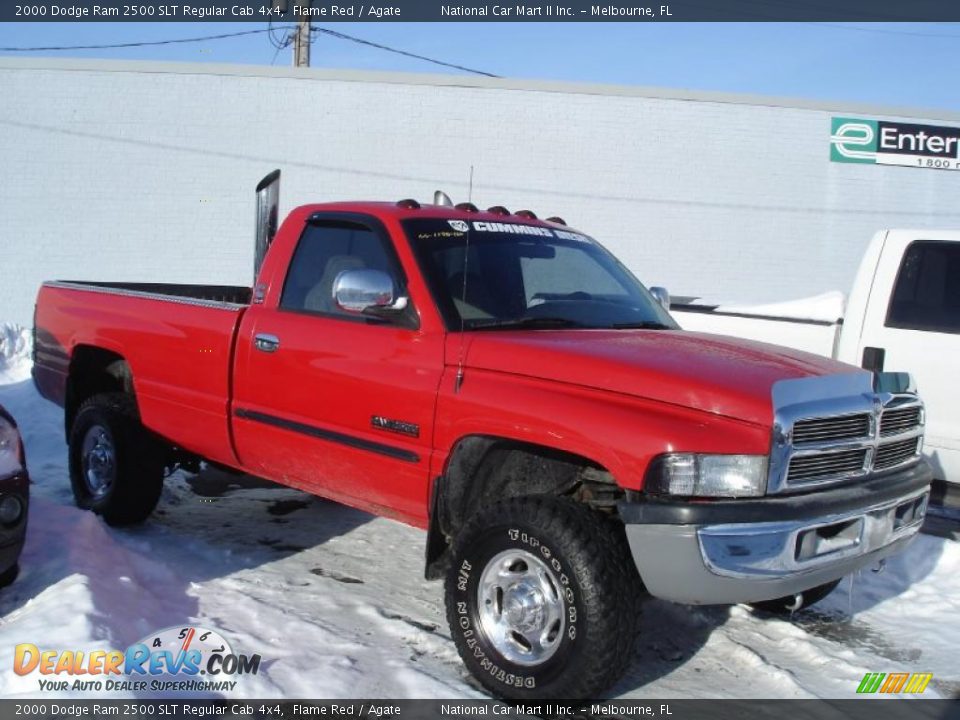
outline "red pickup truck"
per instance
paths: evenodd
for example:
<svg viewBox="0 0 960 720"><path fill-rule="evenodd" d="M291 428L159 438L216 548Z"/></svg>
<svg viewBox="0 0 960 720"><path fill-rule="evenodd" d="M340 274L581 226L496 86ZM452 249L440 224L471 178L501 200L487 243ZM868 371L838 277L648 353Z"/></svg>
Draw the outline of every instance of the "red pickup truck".
<svg viewBox="0 0 960 720"><path fill-rule="evenodd" d="M299 206L277 230L277 176L260 183L254 287L48 281L40 291L36 306L34 379L42 395L64 407L72 486L78 502L114 524L141 521L154 510L166 471L205 462L250 473L426 529L426 575L446 578L446 611L454 640L466 666L493 694L518 699L592 696L614 683L632 657L639 598L647 594L684 603L764 602L768 608L796 608L825 596L842 577L899 550L916 534L925 513L931 473L920 456L925 412L905 375L870 372L807 353L730 338L681 331L653 294L595 240L556 219L464 204L338 203Z"/></svg>

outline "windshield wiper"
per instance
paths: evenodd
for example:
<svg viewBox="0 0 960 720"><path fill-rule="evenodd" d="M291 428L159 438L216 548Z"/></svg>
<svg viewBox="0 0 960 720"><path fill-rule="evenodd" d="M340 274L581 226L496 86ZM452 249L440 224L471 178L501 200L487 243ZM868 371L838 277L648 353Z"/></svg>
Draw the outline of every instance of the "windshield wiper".
<svg viewBox="0 0 960 720"><path fill-rule="evenodd" d="M633 322L617 323L608 326L613 329L661 329L668 330L676 328L657 321L637 321Z"/></svg>
<svg viewBox="0 0 960 720"><path fill-rule="evenodd" d="M582 328L587 326L569 319L560 317L526 317L513 319L497 320L469 325L470 330L529 329L549 329Z"/></svg>

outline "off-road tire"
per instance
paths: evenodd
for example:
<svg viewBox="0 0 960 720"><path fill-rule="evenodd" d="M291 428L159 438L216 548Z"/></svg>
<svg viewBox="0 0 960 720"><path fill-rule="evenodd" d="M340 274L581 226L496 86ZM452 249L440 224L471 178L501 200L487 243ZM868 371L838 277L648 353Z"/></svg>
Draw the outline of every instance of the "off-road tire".
<svg viewBox="0 0 960 720"><path fill-rule="evenodd" d="M794 596L787 596L770 600L751 603L751 607L767 612L780 615L788 615L795 611L812 605L822 600L835 590L843 578L812 588L801 593L802 597L802 604L800 608L793 609Z"/></svg>
<svg viewBox="0 0 960 720"><path fill-rule="evenodd" d="M565 498L536 496L503 500L477 513L465 526L455 541L445 589L447 616L452 636L461 658L472 675L495 696L513 700L594 697L617 682L631 660L638 624L638 613L643 589L628 550L622 525L581 504ZM493 559L520 549L546 564L558 587L563 588L562 632L551 655L535 666L509 660L493 643L481 619L479 589L484 572Z"/></svg>
<svg viewBox="0 0 960 720"><path fill-rule="evenodd" d="M69 444L69 467L71 483L77 506L101 515L108 524L118 526L139 523L148 517L156 506L162 490L163 480L163 464L158 443L141 424L135 401L130 395L119 393L106 393L93 396L80 406L71 428ZM84 477L83 443L88 432L95 426L102 427L112 445L114 457L113 483L100 495L94 495Z"/></svg>

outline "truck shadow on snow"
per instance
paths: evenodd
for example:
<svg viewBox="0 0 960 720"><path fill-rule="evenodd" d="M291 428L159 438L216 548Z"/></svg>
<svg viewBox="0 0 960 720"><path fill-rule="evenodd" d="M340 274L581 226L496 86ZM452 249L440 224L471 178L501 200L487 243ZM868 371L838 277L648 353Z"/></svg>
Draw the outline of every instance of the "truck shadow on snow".
<svg viewBox="0 0 960 720"><path fill-rule="evenodd" d="M835 591L821 602L788 615L782 616L754 609L748 610L757 622L789 622L808 634L846 646L863 649L898 663L916 662L923 654L923 649L906 633L893 628L888 632L876 624L859 618L861 614L881 604L904 596L905 613L909 611L907 596L912 585L926 578L935 568L943 551L943 540L921 535L902 552L888 559L882 570L865 569L843 580ZM644 603L640 630L633 663L623 678L611 691L611 695L620 695L659 679L689 663L697 673L696 656L714 632L730 621L731 609L727 606L684 606L651 598Z"/></svg>
<svg viewBox="0 0 960 720"><path fill-rule="evenodd" d="M229 583L273 583L278 592L323 592L322 583L366 584L363 555L369 550L369 538L353 537L344 541L343 552L360 556L359 563L338 564L333 553L307 558L298 567L273 570L278 562L351 533L374 519L365 513L252 477L208 469L196 475L178 473L169 479L156 514L141 528L112 529L94 515L44 499L39 501L21 579L7 592L0 594L0 615L6 617L56 584L59 592L84 584L90 597L89 620L105 648L123 648L162 628L184 624L205 625L222 632L228 639L244 631L242 615L200 607L199 584L225 577ZM888 637L874 624L858 620L858 614L905 593L934 569L942 551L942 540L921 536L902 553L890 559L883 573L863 571L851 581L847 579L824 601L784 619L754 610L753 615L759 622L791 622L808 633L841 644L863 647L899 663L916 661L922 652L900 637ZM730 621L730 607L692 607L651 599L645 602L632 666L608 695L620 696L664 677L688 663L697 672L696 657L713 633ZM265 653L262 672L269 673L269 648L239 648L241 652ZM446 630L432 623L419 629L447 639ZM421 566L411 564L411 572L420 573ZM397 617L415 626L413 619ZM463 672L461 679L473 685Z"/></svg>
<svg viewBox="0 0 960 720"><path fill-rule="evenodd" d="M194 625L220 631L238 653L262 653L260 673L269 675L269 648L243 646L235 640L247 630L243 625L250 608L238 607L235 614L227 603L200 603L220 591L234 592L266 583L277 597L297 591L322 594L324 582L363 583L356 573L339 568L327 552L323 568L311 556L295 566L278 567L289 557L327 543L370 522L372 515L247 476L236 476L210 469L193 477L179 472L168 478L157 510L143 526L111 529L98 516L63 503L57 494L35 493L19 580L0 594L0 617L14 619L21 613L39 612L64 619L65 627L52 626L20 640L46 647L89 647L92 643L103 649L124 649L166 627ZM39 477L45 491L67 478ZM133 694L149 698L157 693L148 691ZM219 693L199 693L198 697L218 697ZM223 583L204 588L211 581Z"/></svg>
<svg viewBox="0 0 960 720"><path fill-rule="evenodd" d="M910 632L894 626L886 627L860 619L862 614L885 602L903 602L903 615L907 616L915 610L910 597L911 587L931 574L939 562L944 546L944 540L920 534L904 551L891 557L881 568L865 569L842 580L838 588L820 603L796 612L789 620L807 633L842 644L866 649L881 657L900 663L916 662L923 654L923 649Z"/></svg>

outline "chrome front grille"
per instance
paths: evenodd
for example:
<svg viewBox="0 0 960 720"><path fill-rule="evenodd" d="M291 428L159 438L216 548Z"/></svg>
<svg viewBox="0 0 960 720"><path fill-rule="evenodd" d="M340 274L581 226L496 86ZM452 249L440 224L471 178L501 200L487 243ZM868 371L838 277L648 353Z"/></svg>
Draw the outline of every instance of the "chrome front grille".
<svg viewBox="0 0 960 720"><path fill-rule="evenodd" d="M921 425L921 406L910 406L899 408L889 409L884 411L881 417L880 428L880 435L884 437L900 434L911 430Z"/></svg>
<svg viewBox="0 0 960 720"><path fill-rule="evenodd" d="M811 442L824 442L834 440L870 438L871 432L871 415L866 412L844 416L821 418L810 418L796 421L793 428L793 444L799 444Z"/></svg>
<svg viewBox="0 0 960 720"><path fill-rule="evenodd" d="M873 465L874 469L879 470L891 468L913 459L918 455L918 446L921 439L917 437L888 443L879 447L875 453Z"/></svg>
<svg viewBox="0 0 960 720"><path fill-rule="evenodd" d="M791 483L796 484L825 477L862 473L867 463L868 449L847 450L798 456L793 457L790 462L788 476Z"/></svg>
<svg viewBox="0 0 960 720"><path fill-rule="evenodd" d="M913 393L896 394L874 392L870 373L853 373L849 375L798 379L775 384L773 394L775 418L767 493L800 491L866 476L873 472L890 470L916 462L921 454L924 419L923 404Z"/></svg>

